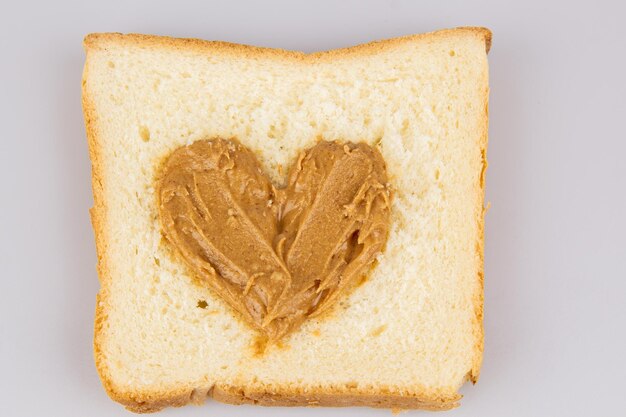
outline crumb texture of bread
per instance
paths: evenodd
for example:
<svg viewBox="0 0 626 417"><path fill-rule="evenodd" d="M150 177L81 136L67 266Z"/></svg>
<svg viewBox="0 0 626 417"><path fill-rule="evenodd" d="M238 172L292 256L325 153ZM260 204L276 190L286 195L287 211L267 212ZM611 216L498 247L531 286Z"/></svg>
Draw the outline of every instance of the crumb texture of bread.
<svg viewBox="0 0 626 417"><path fill-rule="evenodd" d="M231 44L140 35L92 34L85 39L86 59L83 78L83 103L93 169L94 206L92 216L96 237L101 288L97 300L94 348L98 370L109 395L133 411L150 412L212 397L223 402L271 405L362 405L391 408L447 409L458 405L458 388L467 380L477 380L482 354L484 170L486 166L488 83L487 53L492 35L484 28L458 28L313 54L250 47ZM301 329L259 355L255 350L256 334L233 315L225 303L189 273L162 237L155 195L155 178L164 159L179 146L212 137L235 138L255 152L265 171L276 184L281 184L298 153L321 139L363 142L378 147L383 155L394 194L388 243L368 279L327 315L306 321Z"/></svg>

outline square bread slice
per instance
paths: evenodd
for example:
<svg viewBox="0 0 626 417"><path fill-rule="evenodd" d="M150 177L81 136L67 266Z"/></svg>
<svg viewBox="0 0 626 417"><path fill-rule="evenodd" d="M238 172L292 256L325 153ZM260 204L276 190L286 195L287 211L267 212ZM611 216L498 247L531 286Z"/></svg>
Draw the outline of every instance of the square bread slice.
<svg viewBox="0 0 626 417"><path fill-rule="evenodd" d="M460 385L478 379L483 347L483 208L488 116L488 51L492 34L485 28L456 28L312 54L207 41L140 35L92 34L85 37L86 60L83 77L83 105L93 171L94 206L91 213L96 238L101 288L97 297L94 350L97 368L108 394L133 412L150 412L166 407L202 402L208 397L233 404L343 406L359 405L400 409L448 409L458 405ZM385 160L393 194L390 231L386 247L366 281L338 304L331 314L306 321L300 329L260 355L255 346L256 333L234 315L232 310L175 257L162 236L155 195L155 176L164 159L176 148L204 138L236 138L256 154L265 172L278 185L299 153L321 139L363 142L378 147Z"/></svg>

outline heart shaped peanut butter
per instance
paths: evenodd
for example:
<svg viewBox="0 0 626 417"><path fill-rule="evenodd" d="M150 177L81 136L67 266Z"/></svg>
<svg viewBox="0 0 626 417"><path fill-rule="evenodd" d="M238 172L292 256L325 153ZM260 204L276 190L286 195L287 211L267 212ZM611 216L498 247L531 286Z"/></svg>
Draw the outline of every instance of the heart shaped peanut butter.
<svg viewBox="0 0 626 417"><path fill-rule="evenodd" d="M265 174L253 153L235 140L214 139L199 141L176 150L167 159L157 185L159 211L164 234L193 272L205 282L251 325L272 341L298 328L305 319L317 315L326 310L353 287L384 247L389 230L390 196L384 160L379 151L365 144L342 143L322 141L301 154L289 173L287 187L276 188Z"/></svg>

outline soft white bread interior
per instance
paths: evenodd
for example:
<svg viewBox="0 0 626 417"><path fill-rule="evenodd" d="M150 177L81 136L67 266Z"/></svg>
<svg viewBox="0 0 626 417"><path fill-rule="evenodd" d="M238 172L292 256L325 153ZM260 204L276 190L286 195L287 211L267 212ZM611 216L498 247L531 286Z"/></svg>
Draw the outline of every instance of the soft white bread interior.
<svg viewBox="0 0 626 417"><path fill-rule="evenodd" d="M485 28L458 28L314 54L258 48L222 43L138 35L93 34L84 39L87 55L83 80L83 102L93 168L94 206L92 216L96 236L101 287L97 300L95 334L95 360L108 394L131 410L145 412L204 400L208 395L225 402L291 405L364 405L394 408L446 409L457 405L459 387L467 380L477 380L482 357L484 172L486 167L488 83L487 52L492 34ZM186 269L162 237L155 197L155 177L164 159L177 147L210 137L235 138L254 151L272 181L281 184L298 153L320 139L365 142L380 148L394 192L389 240L369 278L327 315L306 321L301 329L259 355L255 332L233 314L232 310Z"/></svg>

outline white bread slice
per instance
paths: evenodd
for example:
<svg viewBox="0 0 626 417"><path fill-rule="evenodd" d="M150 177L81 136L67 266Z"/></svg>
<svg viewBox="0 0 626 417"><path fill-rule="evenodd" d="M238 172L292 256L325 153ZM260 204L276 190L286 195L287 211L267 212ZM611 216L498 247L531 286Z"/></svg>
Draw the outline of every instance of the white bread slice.
<svg viewBox="0 0 626 417"><path fill-rule="evenodd" d="M101 288L97 298L94 350L97 367L108 394L134 412L149 412L211 397L223 402L269 405L361 405L392 408L450 409L459 403L458 388L467 380L476 381L483 356L483 204L487 138L488 70L486 57L492 34L485 28L457 28L313 54L204 41L140 35L90 34L84 42L87 55L83 78L83 103L93 169L94 206L91 213L96 237ZM255 348L255 332L233 314L232 310L186 269L162 238L155 197L155 177L164 158L180 146L209 137L237 138L255 152L267 173L278 185L299 153L321 139L363 142L380 147L394 191L389 241L367 281L339 303L330 314L306 321L301 329L259 355Z"/></svg>

